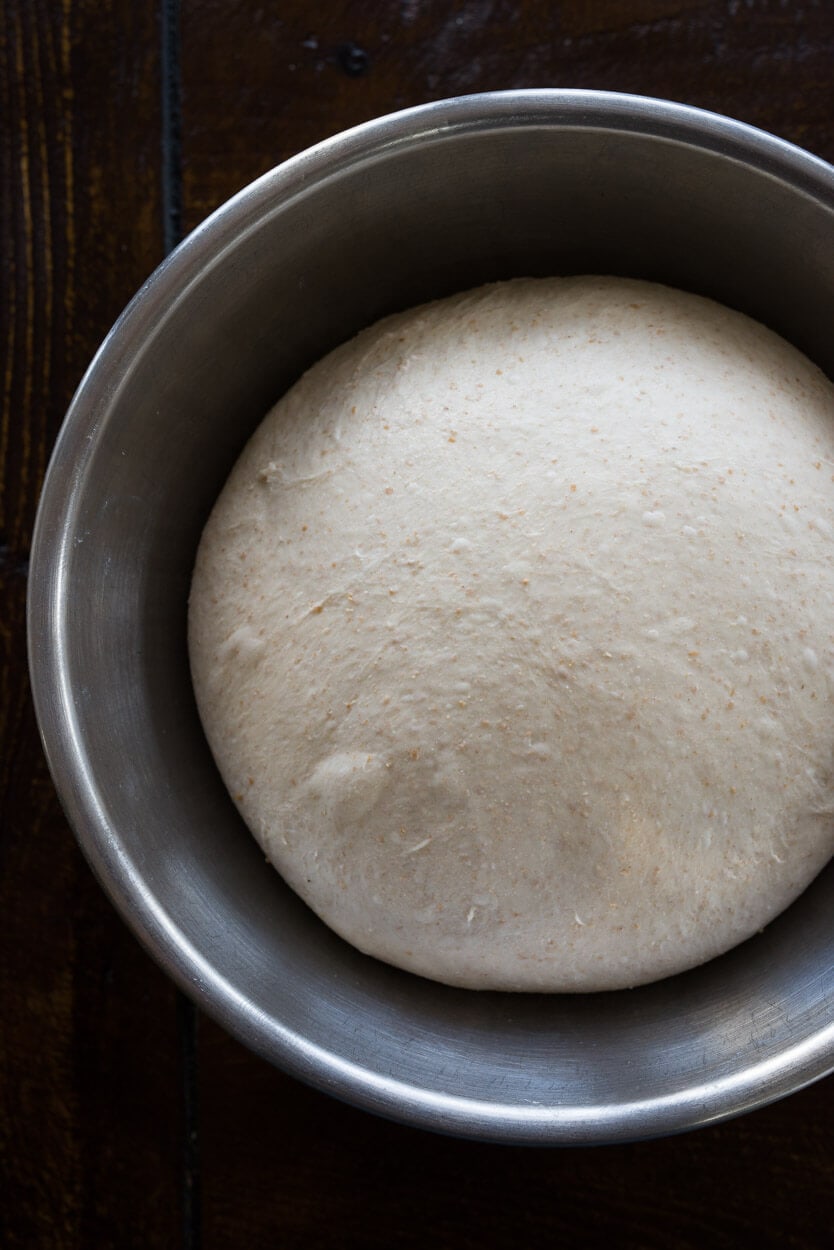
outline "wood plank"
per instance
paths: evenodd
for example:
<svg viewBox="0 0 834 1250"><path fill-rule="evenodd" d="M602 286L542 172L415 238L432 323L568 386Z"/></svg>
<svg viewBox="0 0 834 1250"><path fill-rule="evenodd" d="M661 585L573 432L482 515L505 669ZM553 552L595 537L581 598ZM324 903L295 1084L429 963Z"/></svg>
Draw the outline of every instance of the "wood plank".
<svg viewBox="0 0 834 1250"><path fill-rule="evenodd" d="M834 1078L751 1116L668 1141L584 1151L532 1151L449 1140L375 1119L305 1088L248 1053L209 1021L201 1029L201 1095L204 1239L207 1250L238 1244L321 1250L384 1247L489 1247L559 1243L645 1247L818 1246L827 1228L834 1170ZM184 221L189 228L241 186L303 147L366 119L429 100L480 90L547 85L591 87L661 96L734 115L834 159L834 118L830 82L834 21L832 7L700 0L568 0L557 6L546 0L425 0L392 4L379 0L328 0L321 4L244 5L225 0L182 0Z"/></svg>
<svg viewBox="0 0 834 1250"><path fill-rule="evenodd" d="M175 993L119 920L83 861L59 806L43 760L28 689L24 619L29 547L38 493L50 450L69 399L95 349L124 303L161 258L158 26L154 0L9 0L2 15L2 158L3 386L0 516L0 813L0 912L4 923L0 955L0 1177L0 1243L5 1247L169 1247L179 1243L179 1085Z"/></svg>

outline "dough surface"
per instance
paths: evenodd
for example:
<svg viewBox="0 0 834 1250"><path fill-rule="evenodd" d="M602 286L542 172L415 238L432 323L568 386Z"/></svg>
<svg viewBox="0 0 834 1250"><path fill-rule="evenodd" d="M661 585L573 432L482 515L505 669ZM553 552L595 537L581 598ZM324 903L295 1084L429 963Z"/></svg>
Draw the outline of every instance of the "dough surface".
<svg viewBox="0 0 834 1250"><path fill-rule="evenodd" d="M276 406L247 445L208 522L199 550L189 606L189 647L198 706L218 766L245 820L284 879L334 930L365 952L425 976L463 987L582 992L633 986L700 964L756 932L800 894L834 852L832 793L834 637L834 388L812 364L769 330L710 301L652 284L608 277L499 283L386 319L318 363Z"/></svg>

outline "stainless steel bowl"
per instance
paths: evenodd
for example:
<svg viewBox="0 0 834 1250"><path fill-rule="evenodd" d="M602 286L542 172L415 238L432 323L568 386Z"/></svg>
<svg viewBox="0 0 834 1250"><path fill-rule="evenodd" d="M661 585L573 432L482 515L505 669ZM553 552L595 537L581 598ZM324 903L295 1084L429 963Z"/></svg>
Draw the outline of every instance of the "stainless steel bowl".
<svg viewBox="0 0 834 1250"><path fill-rule="evenodd" d="M766 932L698 970L638 990L588 996L516 996L445 989L362 956L325 929L268 867L223 789L201 731L190 686L185 640L186 602L196 542L211 504L242 445L270 404L315 358L383 314L492 279L523 274L606 272L654 279L710 295L773 326L834 375L834 170L777 139L717 116L650 99L581 91L542 90L470 97L422 107L361 126L289 161L237 195L194 232L140 291L99 351L72 404L49 470L34 540L30 601L30 656L36 706L52 773L81 845L118 909L159 962L199 1004L246 1044L302 1079L372 1111L436 1130L497 1141L564 1144L624 1140L675 1132L743 1111L794 1091L834 1067L834 865Z"/></svg>

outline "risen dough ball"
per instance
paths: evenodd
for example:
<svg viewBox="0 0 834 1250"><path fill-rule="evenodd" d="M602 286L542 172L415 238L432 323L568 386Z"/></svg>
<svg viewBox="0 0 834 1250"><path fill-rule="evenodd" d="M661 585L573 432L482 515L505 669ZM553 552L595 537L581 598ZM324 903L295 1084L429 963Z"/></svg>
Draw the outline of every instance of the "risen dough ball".
<svg viewBox="0 0 834 1250"><path fill-rule="evenodd" d="M632 986L696 965L752 935L795 898L834 851L831 797L834 652L834 389L806 359L762 326L702 298L631 280L579 278L501 283L387 319L319 362L276 407L246 447L207 525L196 563L190 613L191 661L200 711L219 767L248 824L283 877L333 929L364 951L423 975L460 986L517 990L592 990Z"/></svg>

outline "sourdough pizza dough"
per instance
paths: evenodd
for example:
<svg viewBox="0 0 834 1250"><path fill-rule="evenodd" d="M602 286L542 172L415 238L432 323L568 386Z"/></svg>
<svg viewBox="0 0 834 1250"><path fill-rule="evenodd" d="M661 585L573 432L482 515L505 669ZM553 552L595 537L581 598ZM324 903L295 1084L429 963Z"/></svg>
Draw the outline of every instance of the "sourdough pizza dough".
<svg viewBox="0 0 834 1250"><path fill-rule="evenodd" d="M834 389L804 357L762 326L709 301L651 284L604 277L496 284L384 320L314 366L275 408L248 444L210 518L199 550L190 605L190 652L199 707L216 762L245 819L282 876L333 929L364 951L423 975L460 986L517 990L595 990L636 985L696 965L753 934L790 903L832 855L832 685L834 669Z"/></svg>

